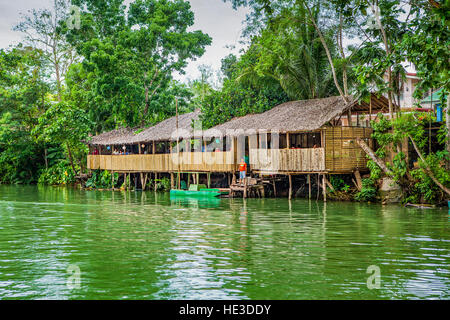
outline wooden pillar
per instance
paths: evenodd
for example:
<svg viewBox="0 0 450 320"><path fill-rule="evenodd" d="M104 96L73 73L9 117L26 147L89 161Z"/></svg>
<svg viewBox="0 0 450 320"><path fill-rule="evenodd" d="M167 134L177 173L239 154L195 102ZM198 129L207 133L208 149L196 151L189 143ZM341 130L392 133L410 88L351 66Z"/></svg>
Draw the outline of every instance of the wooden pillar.
<svg viewBox="0 0 450 320"><path fill-rule="evenodd" d="M247 180L245 177L244 181L244 185L243 198L247 198Z"/></svg>
<svg viewBox="0 0 450 320"><path fill-rule="evenodd" d="M210 188L210 177L211 173L207 173L207 187Z"/></svg>
<svg viewBox="0 0 450 320"><path fill-rule="evenodd" d="M191 173L188 173L187 184L187 185L188 190L190 186L191 174Z"/></svg>
<svg viewBox="0 0 450 320"><path fill-rule="evenodd" d="M309 199L311 199L311 176L309 173L307 176L307 180L309 192Z"/></svg>
<svg viewBox="0 0 450 320"><path fill-rule="evenodd" d="M181 181L180 172L177 172L177 188L180 189L181 189Z"/></svg>
<svg viewBox="0 0 450 320"><path fill-rule="evenodd" d="M326 185L325 181L326 179L325 174L323 174L322 185L323 194L324 202L328 201L327 200L326 189Z"/></svg>
<svg viewBox="0 0 450 320"><path fill-rule="evenodd" d="M114 181L114 171L111 171L112 179L112 189L114 189L114 184L115 186Z"/></svg>
<svg viewBox="0 0 450 320"><path fill-rule="evenodd" d="M156 152L156 143L154 140L152 143L152 154L155 154Z"/></svg>
<svg viewBox="0 0 450 320"><path fill-rule="evenodd" d="M158 174L156 171L155 174L154 187L154 191L157 191L157 181L156 181L158 178Z"/></svg>
<svg viewBox="0 0 450 320"><path fill-rule="evenodd" d="M289 179L289 192L288 199L291 200L292 196L292 177L289 173L288 177Z"/></svg>
<svg viewBox="0 0 450 320"><path fill-rule="evenodd" d="M276 185L275 178L273 178L273 183L274 195L276 198L277 194Z"/></svg>
<svg viewBox="0 0 450 320"><path fill-rule="evenodd" d="M316 200L320 199L319 198L320 190L320 175L318 172L317 177L317 193Z"/></svg>
<svg viewBox="0 0 450 320"><path fill-rule="evenodd" d="M174 174L172 173L170 173L171 188L172 189L174 189Z"/></svg>
<svg viewBox="0 0 450 320"><path fill-rule="evenodd" d="M141 145L139 142L138 146L139 154L142 154Z"/></svg>
<svg viewBox="0 0 450 320"><path fill-rule="evenodd" d="M196 184L199 184L199 173L196 173Z"/></svg>
<svg viewBox="0 0 450 320"><path fill-rule="evenodd" d="M290 147L290 137L289 133L286 133L286 149L289 149Z"/></svg>

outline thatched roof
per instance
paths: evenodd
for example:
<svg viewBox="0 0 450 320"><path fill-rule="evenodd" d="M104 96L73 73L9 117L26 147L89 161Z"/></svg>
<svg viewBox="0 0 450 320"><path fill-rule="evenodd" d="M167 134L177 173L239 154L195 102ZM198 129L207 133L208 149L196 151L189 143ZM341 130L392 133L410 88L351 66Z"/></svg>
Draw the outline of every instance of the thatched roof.
<svg viewBox="0 0 450 320"><path fill-rule="evenodd" d="M111 131L105 132L98 135L92 137L90 141L87 141L88 144L95 145L104 145L125 144L129 144L134 137L134 132L138 129L123 128L119 128L121 129L116 129Z"/></svg>
<svg viewBox="0 0 450 320"><path fill-rule="evenodd" d="M233 133L228 131L243 129L246 130L267 131L274 130L282 132L309 131L319 129L328 122L346 111L356 103L353 97L349 97L349 103L347 103L339 96L325 98L286 102L263 113L257 114L252 114L235 118L227 122L207 130L206 135L212 135L213 131L219 131L223 134L232 135L238 135L240 132Z"/></svg>
<svg viewBox="0 0 450 320"><path fill-rule="evenodd" d="M143 142L171 140L172 136L176 133L176 115L170 118L160 122L154 126L143 129L135 128L122 128L103 133L95 136L89 141L86 143L93 145L109 145L132 144ZM193 127L192 125L193 121L198 119L200 114L200 110L196 110L196 111L189 113L178 115L178 127L181 136L191 136L193 133Z"/></svg>
<svg viewBox="0 0 450 320"><path fill-rule="evenodd" d="M177 126L176 121L177 123L176 115L159 123L152 127L147 128L138 134L134 136L133 143L147 142L152 141L161 141L172 140L176 133ZM196 110L196 111L184 114L178 115L178 128L181 136L189 136L193 135L193 122L199 119L200 114L200 110Z"/></svg>
<svg viewBox="0 0 450 320"><path fill-rule="evenodd" d="M357 112L366 112L370 109L374 111L384 111L387 107L387 100L384 96L377 97L372 93L371 99L372 103L363 102L359 103L354 97L348 96L348 104L339 96L317 99L286 102L260 114L250 114L242 117L238 117L210 129L203 133L205 137L230 135L234 136L244 134L243 130L268 131L274 130L282 133L289 132L317 130L333 119L350 109ZM144 130L130 129L118 129L93 137L90 144L110 145L115 144L130 144L153 141L160 141L175 140L176 132L176 115ZM180 138L193 136L193 121L198 120L200 115L200 109L190 113L178 115L178 125Z"/></svg>

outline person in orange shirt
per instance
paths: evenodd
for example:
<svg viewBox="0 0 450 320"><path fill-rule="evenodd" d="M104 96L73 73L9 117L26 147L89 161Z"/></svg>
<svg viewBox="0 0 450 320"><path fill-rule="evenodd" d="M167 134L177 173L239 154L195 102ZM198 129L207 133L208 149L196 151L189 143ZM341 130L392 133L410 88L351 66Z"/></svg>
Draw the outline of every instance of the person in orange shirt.
<svg viewBox="0 0 450 320"><path fill-rule="evenodd" d="M241 158L241 161L239 165L240 178L239 181L241 183L243 183L243 181L246 177L247 164L243 158Z"/></svg>

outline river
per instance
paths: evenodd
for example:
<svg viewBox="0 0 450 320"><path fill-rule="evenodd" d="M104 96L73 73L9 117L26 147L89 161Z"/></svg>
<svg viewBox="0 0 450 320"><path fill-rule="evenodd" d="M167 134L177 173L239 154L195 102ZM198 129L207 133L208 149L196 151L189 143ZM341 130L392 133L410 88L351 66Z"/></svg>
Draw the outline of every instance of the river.
<svg viewBox="0 0 450 320"><path fill-rule="evenodd" d="M35 186L0 186L0 299L450 299L450 216L447 208L421 210L392 205L308 201L303 199L215 199L211 200L179 199L171 201L168 194L147 192L89 191L67 188Z"/></svg>

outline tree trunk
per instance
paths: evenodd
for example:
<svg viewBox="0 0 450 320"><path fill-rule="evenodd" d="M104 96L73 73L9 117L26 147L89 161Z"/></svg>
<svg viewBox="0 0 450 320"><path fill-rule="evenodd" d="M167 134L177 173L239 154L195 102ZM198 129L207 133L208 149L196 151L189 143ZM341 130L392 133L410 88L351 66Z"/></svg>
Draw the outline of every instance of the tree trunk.
<svg viewBox="0 0 450 320"><path fill-rule="evenodd" d="M432 171L431 170L423 157L422 153L421 153L412 137L409 134L408 138L409 137L412 143L415 150L419 156L423 163L425 167L423 168L436 185L442 190L450 196L450 189L441 184L435 177Z"/></svg>
<svg viewBox="0 0 450 320"><path fill-rule="evenodd" d="M309 7L305 2L306 1L302 1L303 4L307 10L309 14L311 20L319 36L321 42L326 52L327 57L330 65L333 77L334 82L336 87L339 92L340 96L343 98L346 103L348 102L347 98L338 82L336 71L333 62L328 46L323 35L314 18L310 8Z"/></svg>
<svg viewBox="0 0 450 320"><path fill-rule="evenodd" d="M374 162L382 169L384 173L390 176L392 175L392 172L389 170L384 162L376 156L374 152L362 139L358 138L357 137L356 141L358 144Z"/></svg>

